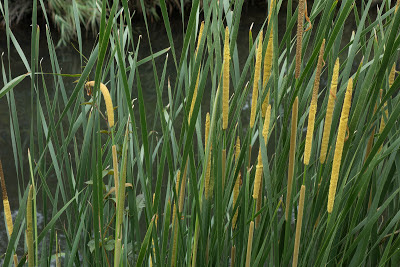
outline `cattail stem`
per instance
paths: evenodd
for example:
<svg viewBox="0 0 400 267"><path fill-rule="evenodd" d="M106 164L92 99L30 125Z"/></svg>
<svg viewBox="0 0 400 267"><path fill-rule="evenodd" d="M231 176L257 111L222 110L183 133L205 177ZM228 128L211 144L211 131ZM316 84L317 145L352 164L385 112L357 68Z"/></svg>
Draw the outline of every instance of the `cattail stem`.
<svg viewBox="0 0 400 267"><path fill-rule="evenodd" d="M251 221L250 223L249 232L247 248L246 263L246 267L250 267L251 257L252 243L253 239L254 225L254 221Z"/></svg>
<svg viewBox="0 0 400 267"><path fill-rule="evenodd" d="M305 185L302 185L301 188L300 193L299 204L298 215L296 224L296 228L295 241L293 259L292 267L297 267L298 263L298 258L300 243L301 236L302 224L304 209L305 189Z"/></svg>
<svg viewBox="0 0 400 267"><path fill-rule="evenodd" d="M287 191L286 202L285 218L286 222L288 222L289 212L291 199L292 187L294 172L294 162L295 158L296 140L297 128L298 106L298 98L297 96L293 104L292 111L291 133L290 142L289 160L288 177Z"/></svg>
<svg viewBox="0 0 400 267"><path fill-rule="evenodd" d="M336 190L340 168L341 161L347 125L351 103L352 92L353 82L352 78L349 78L348 84L346 92L342 111L340 119L335 150L333 162L332 171L330 182L327 209L328 213L332 213L335 198Z"/></svg>
<svg viewBox="0 0 400 267"><path fill-rule="evenodd" d="M118 168L118 163L117 154L116 145L113 145L112 148L113 165L114 179L115 191L115 195L118 196L119 183Z"/></svg>
<svg viewBox="0 0 400 267"><path fill-rule="evenodd" d="M321 71L323 66L323 58L325 43L325 39L323 39L319 54L319 56L316 70L316 74L314 83L313 90L308 119L308 123L307 130L305 145L304 156L304 163L305 165L309 165L310 158L311 154L313 134L315 121L315 117L317 109L318 92L319 88Z"/></svg>
<svg viewBox="0 0 400 267"><path fill-rule="evenodd" d="M328 99L328 101L325 120L324 124L324 128L322 140L321 145L320 160L321 165L325 162L327 153L329 140L332 121L333 114L336 95L338 82L340 64L339 63L339 58L337 58L337 59L334 66L333 74L330 91Z"/></svg>
<svg viewBox="0 0 400 267"><path fill-rule="evenodd" d="M33 185L30 185L27 203L27 219L26 217L27 225L26 236L27 236L28 256L28 265L29 267L33 267L35 265L34 261L35 257L34 253L33 233L33 216L32 211L33 191Z"/></svg>

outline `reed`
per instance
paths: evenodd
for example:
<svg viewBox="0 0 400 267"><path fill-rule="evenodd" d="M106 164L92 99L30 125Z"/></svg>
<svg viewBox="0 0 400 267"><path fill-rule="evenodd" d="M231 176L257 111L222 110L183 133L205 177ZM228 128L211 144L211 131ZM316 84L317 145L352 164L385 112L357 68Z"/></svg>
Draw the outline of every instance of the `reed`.
<svg viewBox="0 0 400 267"><path fill-rule="evenodd" d="M300 194L298 212L297 220L296 225L295 241L294 248L292 267L297 267L298 263L298 259L300 246L301 233L302 229L302 225L304 209L305 193L305 185L302 185L300 190Z"/></svg>
<svg viewBox="0 0 400 267"><path fill-rule="evenodd" d="M327 209L328 213L332 213L335 198L336 190L340 168L343 148L347 125L350 110L352 93L353 83L352 77L348 82L347 88L343 105L342 113L341 114L337 137L334 155L333 161L332 172L330 182L328 198L328 202Z"/></svg>
<svg viewBox="0 0 400 267"><path fill-rule="evenodd" d="M294 171L295 152L296 148L297 123L298 111L298 97L296 97L292 107L292 115L291 128L290 143L289 158L288 175L287 192L286 201L285 220L288 221L289 217L289 209L291 198L293 181Z"/></svg>
<svg viewBox="0 0 400 267"><path fill-rule="evenodd" d="M306 137L304 155L304 163L305 165L309 165L309 164L311 153L313 136L315 120L315 117L317 109L318 93L319 88L321 71L323 66L323 58L325 43L325 39L323 39L320 50L319 55L316 71L316 73L313 90L308 119L308 123Z"/></svg>
<svg viewBox="0 0 400 267"><path fill-rule="evenodd" d="M321 165L325 162L327 153L330 134L331 129L334 106L336 98L336 95L338 83L339 71L340 64L339 63L339 58L337 58L334 67L331 85L328 98L328 101L326 113L324 125L324 129L321 143L320 160Z"/></svg>
<svg viewBox="0 0 400 267"><path fill-rule="evenodd" d="M112 128L114 125L114 108L112 102L112 101L108 88L102 83L100 83L100 90L103 95L103 96L106 106L107 115L109 127ZM92 89L95 85L95 81L90 81L85 84L86 91L87 90L92 90Z"/></svg>
<svg viewBox="0 0 400 267"><path fill-rule="evenodd" d="M262 31L260 31L258 44L257 47L256 52L257 50L256 57L255 70L254 75L254 79L252 97L251 107L250 124L250 128L252 129L254 125L256 114L257 112L256 107L257 109L258 89L259 82L260 76L261 63L262 49Z"/></svg>

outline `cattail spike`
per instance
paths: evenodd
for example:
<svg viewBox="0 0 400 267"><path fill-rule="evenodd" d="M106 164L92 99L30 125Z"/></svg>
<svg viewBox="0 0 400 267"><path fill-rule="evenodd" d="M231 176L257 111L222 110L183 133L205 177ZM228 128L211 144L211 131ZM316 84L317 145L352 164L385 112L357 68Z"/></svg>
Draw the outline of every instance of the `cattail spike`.
<svg viewBox="0 0 400 267"><path fill-rule="evenodd" d="M224 53L223 74L223 106L222 104L223 112L222 110L223 116L223 130L227 129L228 124L229 104L229 70L230 58L229 37L229 29L230 28L226 27L225 32Z"/></svg>
<svg viewBox="0 0 400 267"><path fill-rule="evenodd" d="M259 149L258 159L258 163L256 166L256 170L254 184L253 198L258 200L260 188L260 184L262 179L263 166L261 156L261 150Z"/></svg>
<svg viewBox="0 0 400 267"><path fill-rule="evenodd" d="M109 126L111 129L114 125L114 110L111 97L109 91L106 86L102 83L100 83L100 90L103 95L104 100L106 105L107 114ZM95 81L90 81L85 84L85 87L88 92L89 91L94 87Z"/></svg>
<svg viewBox="0 0 400 267"><path fill-rule="evenodd" d="M332 171L330 182L328 198L328 202L327 209L328 213L332 213L335 197L338 180L338 176L339 174L342 155L347 125L351 103L352 91L353 85L353 81L350 77L348 84L343 105L338 131L336 144L333 162Z"/></svg>
<svg viewBox="0 0 400 267"><path fill-rule="evenodd" d="M304 156L304 163L305 165L309 165L310 158L311 154L313 134L314 129L315 117L317 109L318 91L319 90L320 76L323 64L323 57L325 44L325 40L324 38L320 49L315 78L313 90L308 119L308 123L307 130L305 145Z"/></svg>
<svg viewBox="0 0 400 267"><path fill-rule="evenodd" d="M206 170L205 181L205 198L208 200L211 194L210 193L210 186L211 168L211 143L210 146L210 153L208 154L208 158ZM209 140L210 120L210 116L208 112L206 116L205 129L205 146L206 148L209 141Z"/></svg>
<svg viewBox="0 0 400 267"><path fill-rule="evenodd" d="M302 43L304 28L304 22L305 4L305 0L299 0L298 9L298 15L297 30L297 34L296 55L296 59L295 74L295 78L298 79L300 75L301 63Z"/></svg>
<svg viewBox="0 0 400 267"><path fill-rule="evenodd" d="M331 84L330 93L328 99L326 114L324 125L324 129L323 134L321 145L320 160L321 164L325 162L328 146L331 127L334 108L336 92L337 92L338 81L340 64L339 63L339 58L337 58L337 59L334 66L333 75Z"/></svg>
<svg viewBox="0 0 400 267"><path fill-rule="evenodd" d="M268 107L265 114L265 118L263 128L262 134L265 142L265 145L267 145L268 139L269 128L271 112L271 105L268 105Z"/></svg>
<svg viewBox="0 0 400 267"><path fill-rule="evenodd" d="M253 128L255 120L256 115L256 111L258 95L258 86L259 82L261 65L262 47L262 30L259 35L259 41L257 47L257 52L255 70L253 87L252 100L251 108L250 123L250 128Z"/></svg>

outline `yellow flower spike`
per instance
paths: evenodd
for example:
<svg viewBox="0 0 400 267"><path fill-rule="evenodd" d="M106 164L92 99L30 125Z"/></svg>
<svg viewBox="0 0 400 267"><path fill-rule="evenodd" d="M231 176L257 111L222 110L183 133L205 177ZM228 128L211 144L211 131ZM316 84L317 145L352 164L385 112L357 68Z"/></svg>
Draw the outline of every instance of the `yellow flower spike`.
<svg viewBox="0 0 400 267"><path fill-rule="evenodd" d="M34 186L30 185L28 197L27 202L27 216L26 214L27 228L26 232L28 251L28 265L29 267L33 267L34 265L34 252L33 231L33 216L32 211L33 191L33 187Z"/></svg>
<svg viewBox="0 0 400 267"><path fill-rule="evenodd" d="M296 140L297 129L298 107L298 98L297 96L293 104L292 111L291 132L290 143L289 160L288 177L287 190L286 205L285 216L285 220L288 221L289 210L289 206L291 198L292 187L294 172L294 162L295 158Z"/></svg>
<svg viewBox="0 0 400 267"><path fill-rule="evenodd" d="M226 27L225 32L224 52L223 67L223 95L222 99L223 103L222 105L223 125L222 129L226 130L228 125L229 103L229 66L230 62L229 33L229 29L230 28Z"/></svg>
<svg viewBox="0 0 400 267"><path fill-rule="evenodd" d="M268 24L271 23L271 28L270 33L268 37L268 42L266 52L264 57L263 74L263 90L265 90L269 77L270 77L273 59L273 26L271 21L270 23L270 21L275 0L272 0L271 3L270 7L268 20ZM264 118L269 101L269 92L268 92L263 102L262 107L262 115Z"/></svg>
<svg viewBox="0 0 400 267"><path fill-rule="evenodd" d="M254 183L253 196L254 199L258 199L259 196L260 186L261 181L262 177L263 166L261 158L261 149L259 149L258 159L258 163L256 166L256 170Z"/></svg>
<svg viewBox="0 0 400 267"><path fill-rule="evenodd" d="M296 79L298 79L300 75L301 63L302 42L304 29L304 22L305 4L305 0L299 0L298 9L298 15L297 30L297 34L296 55L295 76Z"/></svg>
<svg viewBox="0 0 400 267"><path fill-rule="evenodd" d="M211 194L210 193L210 185L211 167L211 143L210 146L210 152L208 156L207 169L206 168L205 183L205 198L208 200ZM210 115L208 112L206 116L205 129L205 146L206 148L209 141L209 140L210 120Z"/></svg>
<svg viewBox="0 0 400 267"><path fill-rule="evenodd" d="M111 129L114 125L114 110L111 97L109 91L106 86L102 83L100 83L100 90L103 95L103 96L106 106L108 121L110 127ZM85 84L85 87L88 92L89 91L94 87L95 81L90 81Z"/></svg>
<svg viewBox="0 0 400 267"><path fill-rule="evenodd" d="M4 209L4 212L6 220L6 225L9 236L10 237L11 237L13 230L13 225L11 211L8 197L6 187L4 175L2 165L1 159L0 161L0 179L2 191L2 197Z"/></svg>
<svg viewBox="0 0 400 267"><path fill-rule="evenodd" d="M254 225L254 221L251 221L250 223L249 232L247 248L246 263L246 267L250 267L251 256L252 244L253 239Z"/></svg>
<svg viewBox="0 0 400 267"><path fill-rule="evenodd" d="M240 138L238 135L237 137L235 149L235 159L237 165L240 155Z"/></svg>
<svg viewBox="0 0 400 267"><path fill-rule="evenodd" d="M256 111L258 94L258 86L260 75L261 64L262 48L262 30L259 35L259 41L257 47L257 52L255 70L253 87L252 100L251 107L250 124L250 128L253 128L255 120L256 115Z"/></svg>
<svg viewBox="0 0 400 267"><path fill-rule="evenodd" d="M263 128L262 134L265 142L265 145L267 145L268 139L269 128L271 112L271 105L268 105L268 107L265 114L265 118Z"/></svg>
<svg viewBox="0 0 400 267"><path fill-rule="evenodd" d="M394 63L390 72L389 77L389 88L392 87L393 83L394 83L396 68L396 63Z"/></svg>
<svg viewBox="0 0 400 267"><path fill-rule="evenodd" d="M325 44L325 40L324 38L320 49L315 78L313 89L312 98L311 100L309 113L308 120L307 132L306 137L304 155L304 163L305 165L309 165L310 158L311 154L313 134L314 129L315 117L317 109L318 92L319 88L320 80L320 76L323 65L323 57Z"/></svg>
<svg viewBox="0 0 400 267"><path fill-rule="evenodd" d="M335 197L338 179L339 172L340 170L341 160L343 149L347 125L351 104L353 81L350 77L348 84L346 92L342 111L340 119L335 150L333 162L332 171L330 182L328 198L328 202L327 209L328 213L332 213Z"/></svg>
<svg viewBox="0 0 400 267"><path fill-rule="evenodd" d="M240 183L241 178L241 174L240 170L237 178L238 179L236 179L233 191L233 196L232 207L234 210L234 208L236 204L239 193ZM240 153L240 139L238 135L237 137L235 151L235 158L236 164L238 164ZM238 214L238 210L237 209L232 219L232 230L234 230L236 226L236 223Z"/></svg>
<svg viewBox="0 0 400 267"><path fill-rule="evenodd" d="M191 106L188 119L190 121L187 123L190 123L191 118L196 100L199 81L200 69L199 71L196 80L196 82L192 98L191 105ZM202 35L204 28L204 20L201 24L198 36L198 41L195 53L195 59L197 59L197 55L199 48Z"/></svg>
<svg viewBox="0 0 400 267"><path fill-rule="evenodd" d="M304 209L305 191L305 185L301 186L299 202L298 215L296 224L296 228L295 241L293 258L292 267L296 267L298 263L298 258L300 243L302 226L302 222Z"/></svg>
<svg viewBox="0 0 400 267"><path fill-rule="evenodd" d="M340 65L339 62L339 58L337 58L337 59L334 66L333 74L330 91L328 99L328 101L325 120L324 124L324 128L322 140L321 144L320 161L321 164L325 162L328 146L331 127L334 108L336 92L337 92L338 79L339 75L339 69Z"/></svg>
<svg viewBox="0 0 400 267"><path fill-rule="evenodd" d="M239 173L235 183L233 191L233 195L232 208L234 209L238 198L240 186L241 174L239 171ZM238 209L237 209L232 219L232 230L234 230L235 229L238 215Z"/></svg>

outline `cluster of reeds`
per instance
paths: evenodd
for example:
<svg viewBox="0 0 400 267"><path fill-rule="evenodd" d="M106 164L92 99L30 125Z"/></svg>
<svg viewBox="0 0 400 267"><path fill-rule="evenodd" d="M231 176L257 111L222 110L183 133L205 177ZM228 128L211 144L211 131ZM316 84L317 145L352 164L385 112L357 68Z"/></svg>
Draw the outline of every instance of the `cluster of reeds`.
<svg viewBox="0 0 400 267"><path fill-rule="evenodd" d="M9 106L15 165L20 183L19 206L17 216L13 222L5 188L12 182L0 172L3 200L9 243L2 259L4 267L28 262L30 266L50 264L116 266L257 266L394 265L399 262L398 207L400 203L400 171L399 167L400 129L398 121L400 110L399 79L395 69L398 56L400 16L393 1L384 1L378 8L377 20L371 18L372 0L357 3L353 1L316 0L310 8L305 1L299 1L295 13L291 12L294 1L287 1L285 28L277 21L285 12L280 1L269 0L264 23L249 29L249 52L238 51L240 18L245 1L208 0L206 6L194 1L182 34L182 48L178 51L165 0L159 3L169 44L145 58L140 57L140 38L135 37L127 0L101 3L100 33L98 41L89 56L72 92L66 90L66 74L60 74L60 68L49 29L45 29L53 73L58 73L51 85L42 72L37 48L39 44L38 1L34 1L31 62L19 48L19 54L28 72L14 78L2 62L3 85L0 96L5 97ZM24 168L25 148L21 136L14 93L28 77L31 83L31 132L28 157L29 169ZM355 15L356 29L349 42L343 45L345 22ZM143 84L142 64L152 68L152 84ZM46 219L43 228L37 225L37 211L41 211ZM19 44L8 27L6 37L14 47ZM153 106L145 97L144 89L157 96ZM26 247L16 249L20 239L26 237ZM146 39L152 44L152 33L148 30ZM56 88L51 95L48 90L50 86ZM296 37L291 34L297 26Z"/></svg>

